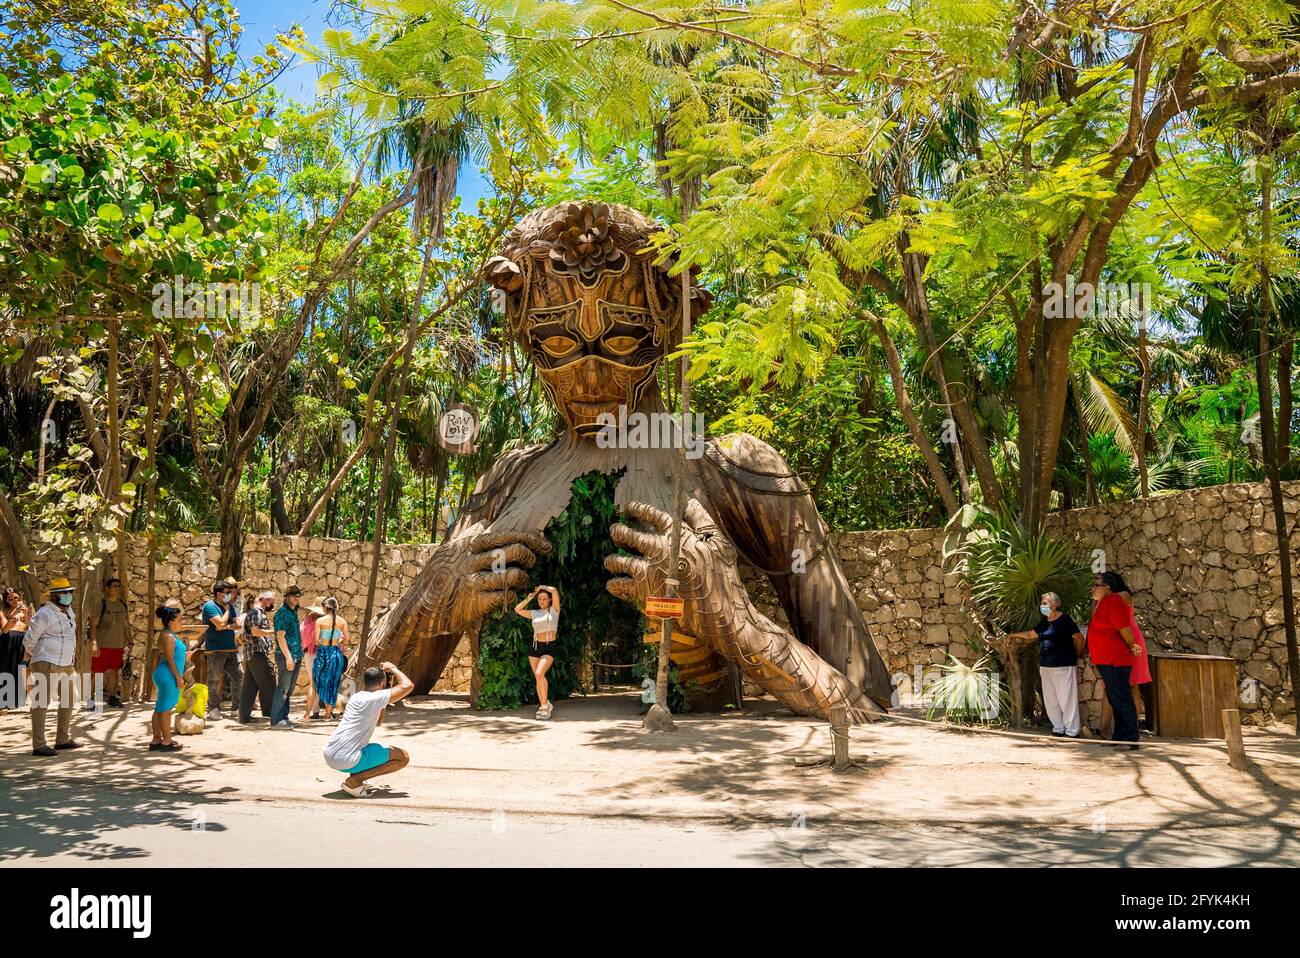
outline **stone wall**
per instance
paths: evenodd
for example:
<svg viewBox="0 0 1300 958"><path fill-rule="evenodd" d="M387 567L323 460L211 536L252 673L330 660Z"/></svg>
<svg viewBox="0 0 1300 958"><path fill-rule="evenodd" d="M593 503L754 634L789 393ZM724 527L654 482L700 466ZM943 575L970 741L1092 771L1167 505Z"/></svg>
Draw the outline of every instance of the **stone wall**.
<svg viewBox="0 0 1300 958"><path fill-rule="evenodd" d="M288 586L296 584L303 590L303 605L313 604L317 597L334 596L339 600L339 613L352 625L354 641L359 639L365 604L371 546L367 543L318 537L250 535L244 539L241 596L247 604L260 590L273 589L279 597ZM184 612L181 622L196 623L200 605L209 598L216 574L219 551L217 534L178 534L172 538L168 554L155 565L156 601L178 600ZM384 545L375 598L376 609L381 610L399 597L412 584L432 546L410 544ZM143 541L130 540L127 582L134 640L133 657L144 662L145 643L156 624L147 605L147 566ZM469 688L470 663L467 645L461 646L449 664L438 690ZM42 581L56 573L55 562L43 562ZM79 585L78 571L58 569L56 574L66 574Z"/></svg>
<svg viewBox="0 0 1300 958"><path fill-rule="evenodd" d="M1240 707L1250 720L1295 720L1287 664L1281 597L1280 560L1266 483L1247 483L1212 487L1052 515L1049 524L1089 552L1097 549L1108 567L1122 574L1134 590L1136 615L1152 650L1231 656L1239 662ZM1300 497L1300 481L1282 484L1294 564Z"/></svg>
<svg viewBox="0 0 1300 958"><path fill-rule="evenodd" d="M1106 565L1123 573L1134 589L1137 614L1152 649L1232 656L1239 661L1244 711L1255 721L1292 716L1280 600L1279 566L1265 484L1214 487L1052 515L1049 524L1089 552L1103 549ZM942 569L942 529L913 529L841 533L834 538L858 605L891 672L898 677L907 702L920 668L945 662L949 655L972 662L984 638L962 583ZM364 611L369 546L335 539L252 535L244 543L245 597L267 587L279 591L296 582L309 602L324 594L338 597L342 614L358 627ZM178 599L192 616L209 593L216 572L217 536L210 534L176 535L167 558L157 565L158 597ZM394 601L415 580L429 545L386 545L375 600L379 609ZM129 579L138 646L141 650L151 624L144 604L145 566L142 545L133 546ZM467 691L471 666L467 643L461 643L436 691ZM741 574L760 608L779 622L785 619L765 578L746 567ZM1081 695L1087 720L1095 726L1100 713L1101 685L1090 665L1082 674ZM1300 482L1285 483L1287 513L1294 525L1300 506Z"/></svg>

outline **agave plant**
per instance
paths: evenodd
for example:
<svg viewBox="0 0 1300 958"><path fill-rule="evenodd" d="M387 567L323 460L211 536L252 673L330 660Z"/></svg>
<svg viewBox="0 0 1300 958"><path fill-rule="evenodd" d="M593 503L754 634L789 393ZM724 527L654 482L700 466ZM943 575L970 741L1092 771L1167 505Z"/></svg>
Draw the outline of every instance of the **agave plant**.
<svg viewBox="0 0 1300 958"><path fill-rule="evenodd" d="M957 527L945 547L945 557L954 560L954 569L965 581L977 606L994 624L1006 631L1024 630L1039 620L1039 597L1046 592L1055 592L1061 597L1063 610L1070 612L1082 609L1087 598L1091 569L1067 541L1048 532L1032 532L1008 514L996 514L977 506L967 505L953 519Z"/></svg>
<svg viewBox="0 0 1300 958"><path fill-rule="evenodd" d="M958 724L1005 724L1011 713L1011 695L987 654L973 664L964 663L949 655L950 662L936 667L938 675L924 687L925 698L929 704L926 717L932 719L939 717Z"/></svg>

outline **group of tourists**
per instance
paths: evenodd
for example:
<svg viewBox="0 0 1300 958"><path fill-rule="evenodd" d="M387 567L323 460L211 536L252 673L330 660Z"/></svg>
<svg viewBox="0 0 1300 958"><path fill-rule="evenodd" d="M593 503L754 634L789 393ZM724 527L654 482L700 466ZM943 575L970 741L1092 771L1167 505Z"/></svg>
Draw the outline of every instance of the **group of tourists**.
<svg viewBox="0 0 1300 958"><path fill-rule="evenodd" d="M148 747L151 752L176 752L185 747L173 737L176 710L195 687L192 670L196 656L204 656L207 698L204 721L222 720L227 695L240 724L252 724L254 704L273 729L293 729L289 703L304 669L311 677L304 711L297 722L340 720L323 753L328 766L347 774L342 790L359 797L375 793L368 780L403 769L410 758L404 751L370 742L387 706L413 692L414 685L391 661L365 670L362 689L347 697L346 709L339 712L340 691L349 661L350 631L336 598L324 597L302 609L302 590L294 584L286 588L277 608L275 591L261 591L245 608L237 581L229 577L215 584L199 615L205 632L192 650L175 630L183 611L173 603L157 607L156 664L150 676L156 693ZM31 611L15 588L0 589L0 678L15 688L21 680L31 701L32 755L47 756L82 746L72 736L78 630L72 582L59 576L49 583L48 601ZM119 578L107 579L99 606L90 616L86 636L90 644L93 690L85 707L122 708L122 683L130 646L129 610ZM556 658L560 598L558 588L538 585L514 610L531 621L534 632L528 655L539 698L538 719L549 719L553 711L546 677ZM47 743L47 712L58 699L55 742Z"/></svg>
<svg viewBox="0 0 1300 958"><path fill-rule="evenodd" d="M277 609L275 591L262 591L246 609L241 607L238 582L227 578L214 586L211 599L202 606L201 619L206 628L202 643L210 701L207 719L223 719L222 703L227 691L241 723L250 723L255 702L274 728L291 729L295 723L290 717L290 699L304 668L311 679L305 710L299 721L333 720L347 661L347 648L351 640L347 621L339 614L337 598L324 596L305 609L301 607L302 590L296 585L288 586Z"/></svg>
<svg viewBox="0 0 1300 958"><path fill-rule="evenodd" d="M205 632L193 650L175 631L183 610L170 603L157 608L156 665L150 676L157 694L151 725L150 751L177 751L184 747L173 739L173 715L187 688L195 684L185 674L197 656L205 657L208 704L203 716L205 722L224 719L223 702L227 695L239 723L252 724L255 703L273 728L293 729L289 703L304 668L311 677L305 709L298 721L335 721L351 642L348 624L333 597L319 597L315 604L301 609L302 590L295 585L288 587L277 609L275 592L263 591L244 609L237 582L229 578L217 583L199 615ZM70 733L78 683L75 668L79 638L72 583L60 576L49 583L48 600L33 611L15 588L0 588L0 694L0 711L17 706L15 691L21 683L31 703L32 754L44 757L81 746ZM91 687L84 696L86 710L122 707L123 668L129 668L129 611L119 578L111 578L104 583L103 598L89 616L85 637L90 647ZM58 700L56 737L52 747L47 740L47 711Z"/></svg>
<svg viewBox="0 0 1300 958"><path fill-rule="evenodd" d="M1139 722L1140 686L1151 681L1145 638L1136 621L1131 590L1119 572L1108 571L1095 576L1090 587L1094 605L1085 636L1073 619L1062 610L1060 596L1050 591L1040 597L1040 620L1032 629L1009 634L1009 639L1039 642L1039 666L1044 707L1054 736L1079 737L1082 729L1078 691L1078 670L1085 648L1104 686L1110 730L1104 717L1102 731L1127 750L1137 749L1140 736Z"/></svg>

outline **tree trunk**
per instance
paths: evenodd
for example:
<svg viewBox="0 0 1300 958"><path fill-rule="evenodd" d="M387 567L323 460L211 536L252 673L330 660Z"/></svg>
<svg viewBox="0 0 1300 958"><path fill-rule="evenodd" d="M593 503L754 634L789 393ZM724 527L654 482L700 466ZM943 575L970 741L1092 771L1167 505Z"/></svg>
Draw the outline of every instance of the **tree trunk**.
<svg viewBox="0 0 1300 958"><path fill-rule="evenodd" d="M1293 583L1292 554L1280 479L1279 459L1274 424L1269 363L1269 331L1273 310L1268 252L1271 242L1272 171L1266 169L1261 188L1262 222L1262 248L1258 330L1259 340L1256 352L1256 369L1260 408L1261 437L1277 540L1287 657L1297 735L1300 736L1300 655L1298 651Z"/></svg>
<svg viewBox="0 0 1300 958"><path fill-rule="evenodd" d="M1139 298L1139 323L1138 350L1140 374L1139 408L1135 448L1139 473L1139 489L1141 498L1147 498L1150 494L1147 455L1147 435L1149 420L1149 397L1151 381L1151 364L1148 345L1145 301Z"/></svg>
<svg viewBox="0 0 1300 958"><path fill-rule="evenodd" d="M1277 437L1277 458L1279 471L1284 478L1290 477L1291 443L1291 427L1294 409L1292 380L1294 352L1294 339L1288 329L1278 350L1277 374L1279 403Z"/></svg>
<svg viewBox="0 0 1300 958"><path fill-rule="evenodd" d="M367 648L383 542L385 538L388 497L398 429L420 317L420 309L435 241L431 235L426 241L419 277L409 319L401 366L398 371L395 393L385 446L379 497L376 509L376 526L371 559L360 648Z"/></svg>
<svg viewBox="0 0 1300 958"><path fill-rule="evenodd" d="M39 605L38 599L42 592L39 580L35 573L36 561L23 527L20 523L3 489L0 487L0 532L4 533L5 556L13 568L14 584L24 590L26 602L33 607Z"/></svg>
<svg viewBox="0 0 1300 958"><path fill-rule="evenodd" d="M1076 414L1078 420L1081 440L1081 454L1085 469L1085 502L1087 506L1092 507L1098 505L1093 465L1089 441L1090 437L1077 377L1071 377L1070 389L1074 397Z"/></svg>
<svg viewBox="0 0 1300 958"><path fill-rule="evenodd" d="M218 580L229 575L239 580L241 570L240 515L238 510L237 497L239 482L239 473L235 473L223 486L219 500L219 553L217 575Z"/></svg>
<svg viewBox="0 0 1300 958"><path fill-rule="evenodd" d="M931 477L949 515L955 515L960 506L938 456L913 408L905 381L897 348L880 318L868 312L867 317L872 321L875 332L885 355L898 409L925 461Z"/></svg>
<svg viewBox="0 0 1300 958"><path fill-rule="evenodd" d="M156 544L154 530L154 513L156 508L157 478L155 471L156 448L160 426L157 417L157 398L159 393L161 340L155 335L151 374L150 401L146 416L146 455L144 474L147 483L146 496L146 617L144 654L135 666L131 690L136 701L147 701L151 696L153 657L152 625L154 611L158 605L156 598Z"/></svg>

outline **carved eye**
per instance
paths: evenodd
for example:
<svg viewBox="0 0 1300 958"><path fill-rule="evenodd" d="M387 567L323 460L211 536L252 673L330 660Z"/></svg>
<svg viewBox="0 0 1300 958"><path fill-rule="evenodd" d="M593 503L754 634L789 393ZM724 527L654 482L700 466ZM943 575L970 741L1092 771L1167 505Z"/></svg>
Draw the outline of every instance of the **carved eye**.
<svg viewBox="0 0 1300 958"><path fill-rule="evenodd" d="M574 349L577 345L575 341L567 337L558 335L554 335L547 338L540 343L541 348L547 353L552 356L558 357L566 355Z"/></svg>
<svg viewBox="0 0 1300 958"><path fill-rule="evenodd" d="M639 339L629 336L614 336L604 340L604 345L612 352L617 355L626 355L636 349L640 343Z"/></svg>

